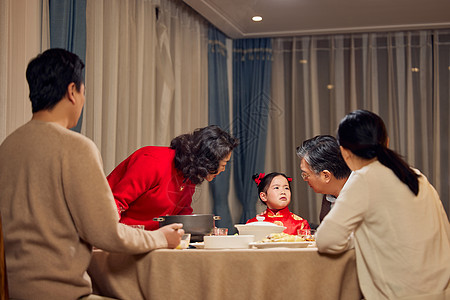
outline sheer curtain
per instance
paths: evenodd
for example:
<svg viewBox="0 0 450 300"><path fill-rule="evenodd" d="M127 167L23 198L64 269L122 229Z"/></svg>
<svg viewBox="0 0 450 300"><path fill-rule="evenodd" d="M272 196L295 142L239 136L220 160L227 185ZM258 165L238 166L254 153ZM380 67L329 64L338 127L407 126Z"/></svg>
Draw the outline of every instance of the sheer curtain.
<svg viewBox="0 0 450 300"><path fill-rule="evenodd" d="M411 165L421 170L436 188L441 197L445 209L449 214L449 118L450 112L449 84L450 30L402 32L284 38L274 39L273 45L274 51L272 93L266 161L266 169L281 170L294 178L291 210L317 224L320 206L320 195L316 195L300 177L299 161L294 152L303 140L319 134L335 134L339 121L346 113L359 108L371 110L380 115L386 123L390 138L390 146L404 156Z"/></svg>
<svg viewBox="0 0 450 300"><path fill-rule="evenodd" d="M96 143L100 150L104 161L104 169L107 174L124 159L140 147L150 145L169 146L171 139L178 135L208 125L207 70L207 23L180 1L168 0L163 1L137 0L128 1L114 0L93 0L87 2L86 98L84 124L82 131ZM198 187L193 200L194 212L210 211L209 191L206 183Z"/></svg>
<svg viewBox="0 0 450 300"><path fill-rule="evenodd" d="M48 1L42 0L0 0L0 7L0 116L0 144L13 131L31 119L31 103L29 99L29 91L25 76L25 72L29 61L39 53L49 47L48 16Z"/></svg>

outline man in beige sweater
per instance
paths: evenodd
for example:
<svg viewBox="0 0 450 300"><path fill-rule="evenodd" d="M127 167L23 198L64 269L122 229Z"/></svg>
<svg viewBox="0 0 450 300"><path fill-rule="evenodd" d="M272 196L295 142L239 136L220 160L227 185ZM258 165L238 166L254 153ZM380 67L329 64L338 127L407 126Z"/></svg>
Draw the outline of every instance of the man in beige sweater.
<svg viewBox="0 0 450 300"><path fill-rule="evenodd" d="M29 85L33 116L31 120L8 136L0 146L0 209L2 216L10 297L18 299L77 299L92 293L91 281L86 272L91 258L93 246L107 251L134 254L144 253L159 248L173 248L177 246L183 233L182 224L172 224L155 231L146 231L132 228L119 223L113 196L104 174L100 154L94 143L84 136L68 129L75 126L81 113L85 98L82 71L84 64L77 55L61 49L50 49L39 55L29 63L26 74Z"/></svg>

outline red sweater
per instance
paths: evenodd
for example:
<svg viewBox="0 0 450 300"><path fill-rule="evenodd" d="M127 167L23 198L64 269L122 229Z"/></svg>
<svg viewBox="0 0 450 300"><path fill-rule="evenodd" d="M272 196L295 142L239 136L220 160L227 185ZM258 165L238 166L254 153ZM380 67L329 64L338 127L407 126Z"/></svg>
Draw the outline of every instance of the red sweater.
<svg viewBox="0 0 450 300"><path fill-rule="evenodd" d="M118 165L107 177L108 181L113 193L120 217L120 222L130 225L145 225L146 230L154 230L159 228L159 223L153 220L154 217L170 215L176 215L191 214L193 210L191 207L192 197L195 191L195 185L189 181L183 182L184 178L180 171L175 168L174 162L175 150L167 147L161 147L148 146L139 149Z"/></svg>
<svg viewBox="0 0 450 300"><path fill-rule="evenodd" d="M265 217L264 221L274 223L281 226L285 226L287 228L282 232L292 235L297 235L297 229L310 229L309 223L304 219L300 217L289 211L289 207L286 207L274 213L271 209L268 208L262 213L258 216L263 216ZM256 217L247 221L247 223L257 222Z"/></svg>

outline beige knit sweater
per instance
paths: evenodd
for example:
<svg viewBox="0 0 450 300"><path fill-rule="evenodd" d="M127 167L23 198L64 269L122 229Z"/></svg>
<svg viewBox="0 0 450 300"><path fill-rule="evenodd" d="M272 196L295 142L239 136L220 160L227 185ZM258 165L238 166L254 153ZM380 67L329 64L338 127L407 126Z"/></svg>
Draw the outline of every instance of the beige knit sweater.
<svg viewBox="0 0 450 300"><path fill-rule="evenodd" d="M352 173L340 193L333 208L323 220L316 233L316 243L320 252L331 253L339 253L345 251L351 244L351 234L353 231L359 284L366 300L379 299L412 299L416 300L433 299L450 299L450 228L449 221L438 194L423 174L419 179L419 192L416 197L406 185L402 183L392 171L378 161L375 161Z"/></svg>
<svg viewBox="0 0 450 300"><path fill-rule="evenodd" d="M134 229L119 223L113 197L102 169L102 161L98 150L93 142L84 136L52 123L32 120L8 136L0 147L0 209L2 216L10 297L22 299L76 299L91 292L91 282L86 272L91 256L93 246L112 252L120 252L133 254L144 253L153 249L167 247L167 241L162 233Z"/></svg>

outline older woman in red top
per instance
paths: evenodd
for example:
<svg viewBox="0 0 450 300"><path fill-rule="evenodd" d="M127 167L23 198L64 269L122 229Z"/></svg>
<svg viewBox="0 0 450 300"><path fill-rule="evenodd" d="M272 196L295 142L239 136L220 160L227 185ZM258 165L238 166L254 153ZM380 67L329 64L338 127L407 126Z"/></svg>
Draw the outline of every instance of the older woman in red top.
<svg viewBox="0 0 450 300"><path fill-rule="evenodd" d="M219 174L224 171L227 163L230 159L232 151L237 145L237 139L215 125L211 125L204 128L196 129L193 133L180 135L172 140L170 147L161 147L151 146L140 148L117 166L107 178L114 196L120 217L120 222L130 225L144 225L146 230L153 230L159 228L159 222L153 221L154 217L169 215L180 215L191 214L193 210L191 204L196 185L206 180L210 182Z"/></svg>

